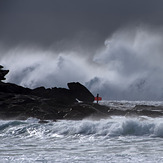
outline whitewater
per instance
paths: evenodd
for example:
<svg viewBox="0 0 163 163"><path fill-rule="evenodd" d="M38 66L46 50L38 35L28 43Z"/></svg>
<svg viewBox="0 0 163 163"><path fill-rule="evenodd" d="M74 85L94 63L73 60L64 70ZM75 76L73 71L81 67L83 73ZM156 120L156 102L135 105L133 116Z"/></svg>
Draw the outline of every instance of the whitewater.
<svg viewBox="0 0 163 163"><path fill-rule="evenodd" d="M157 163L163 162L163 117L155 117L155 118L144 116L113 116L103 119L93 119L92 116L80 121L66 120L62 120L54 122L49 120L48 123L39 123L39 119L30 118L26 120L0 120L0 163L29 163L33 162L40 163L66 163L70 162L74 163L83 162L92 163L96 162L101 163L105 162L120 163L129 162L136 163L140 162ZM163 102L151 102L111 101L104 101L99 104L104 104L113 107L118 107L122 109L128 108L137 104L143 104L155 106L162 106Z"/></svg>

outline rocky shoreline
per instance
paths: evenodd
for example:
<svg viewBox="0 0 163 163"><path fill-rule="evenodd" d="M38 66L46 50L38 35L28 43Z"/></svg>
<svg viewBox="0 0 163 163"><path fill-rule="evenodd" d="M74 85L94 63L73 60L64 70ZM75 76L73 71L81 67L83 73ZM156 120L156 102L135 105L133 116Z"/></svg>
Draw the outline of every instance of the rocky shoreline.
<svg viewBox="0 0 163 163"><path fill-rule="evenodd" d="M108 117L114 115L135 115L158 116L163 116L162 110L161 113L158 109L149 109L149 107L141 106L135 106L135 108L128 110L119 110L111 108L107 106L101 105L94 103L94 97L90 91L86 87L81 84L77 82L68 83L68 89L64 88L49 88L39 87L35 89L31 89L22 87L12 83L6 83L1 81L5 79L5 75L10 71L6 70L3 70L3 66L0 66L0 119L14 119L25 120L31 117L40 119L40 121L51 120L55 121L64 119L69 120L80 120L88 117L101 118Z"/></svg>
<svg viewBox="0 0 163 163"><path fill-rule="evenodd" d="M101 116L107 115L108 108L103 106L104 108L98 108L100 105L93 103L94 97L90 91L86 87L81 84L77 82L68 83L68 89L64 88L48 88L40 87L33 89L25 88L12 83L6 83L1 81L5 79L5 75L10 71L4 70L2 65L0 68L0 119L19 119L24 120L30 117L37 118L41 120L49 120L68 119L72 119L79 120L92 115Z"/></svg>

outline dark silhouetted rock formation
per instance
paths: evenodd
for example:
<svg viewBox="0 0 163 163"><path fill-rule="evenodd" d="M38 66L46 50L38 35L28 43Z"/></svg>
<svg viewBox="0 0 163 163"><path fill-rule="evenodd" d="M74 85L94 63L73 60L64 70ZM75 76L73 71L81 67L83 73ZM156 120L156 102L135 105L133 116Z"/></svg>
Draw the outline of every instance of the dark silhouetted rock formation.
<svg viewBox="0 0 163 163"><path fill-rule="evenodd" d="M32 117L40 119L42 124L46 120L56 120L60 119L79 120L87 117L100 118L106 117L114 115L119 115L130 116L134 115L159 116L163 116L163 111L162 107L158 108L150 108L149 106L141 105L136 106L132 109L124 110L120 110L116 108L110 108L107 106L100 105L96 103L93 103L94 97L90 91L85 87L81 84L77 82L69 83L68 84L69 89L63 88L55 88L57 87L47 89L43 87L39 87L35 89L31 89L22 87L15 84L9 83L5 83L0 80L0 119L26 119ZM0 79L3 81L5 76L8 72L8 70L2 70L2 65L0 68Z"/></svg>
<svg viewBox="0 0 163 163"><path fill-rule="evenodd" d="M45 89L44 87L39 87L37 88L32 90L31 94L39 97L48 98L52 98L58 103L67 104L71 104L75 102L77 102L76 99L76 97L74 97L70 90L65 88L55 88L57 87Z"/></svg>
<svg viewBox="0 0 163 163"><path fill-rule="evenodd" d="M10 71L8 70L3 70L3 66L1 64L0 66L0 81L3 80L5 80L5 75Z"/></svg>
<svg viewBox="0 0 163 163"><path fill-rule="evenodd" d="M0 118L3 119L26 119L30 117L34 117L43 120L52 119L50 120L63 119L81 119L97 111L91 107L86 108L86 105L78 104L78 100L86 102L93 102L94 97L89 91L86 87L85 87L79 83L67 83L70 89L62 88L55 88L57 87L47 89L43 87L39 87L34 89L25 88L12 83L5 83L0 80ZM5 81L5 75L10 71L6 70L2 70L3 66L0 66L0 79ZM77 92L80 91L80 93Z"/></svg>
<svg viewBox="0 0 163 163"><path fill-rule="evenodd" d="M15 84L11 83L7 83L1 82L0 85L0 92L8 93L23 94L29 94L33 91L31 89L22 87L23 86L19 86Z"/></svg>
<svg viewBox="0 0 163 163"><path fill-rule="evenodd" d="M79 101L88 102L92 102L94 101L94 97L90 91L84 86L78 82L71 82L73 83L69 83L67 84L74 97L76 97Z"/></svg>

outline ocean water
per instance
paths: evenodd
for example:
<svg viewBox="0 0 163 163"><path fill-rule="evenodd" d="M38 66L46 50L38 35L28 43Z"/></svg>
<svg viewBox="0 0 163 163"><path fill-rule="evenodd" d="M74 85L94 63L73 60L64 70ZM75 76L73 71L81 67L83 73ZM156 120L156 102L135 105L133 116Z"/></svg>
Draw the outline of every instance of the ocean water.
<svg viewBox="0 0 163 163"><path fill-rule="evenodd" d="M47 123L39 123L39 119L30 118L24 121L18 120L0 120L0 163L48 163L82 163L80 162L89 163L103 163L107 162L116 163L137 163L141 162L148 163L163 163L163 117L155 117L155 118L144 116L135 116L131 117L125 116L112 116L104 119L93 119L89 117L83 120L78 121L66 120L62 120L55 122L50 121ZM163 102L135 102L123 101L119 102L115 101L103 101L102 104L108 105L111 107L122 109L131 108L138 104L143 104L155 106L162 106Z"/></svg>

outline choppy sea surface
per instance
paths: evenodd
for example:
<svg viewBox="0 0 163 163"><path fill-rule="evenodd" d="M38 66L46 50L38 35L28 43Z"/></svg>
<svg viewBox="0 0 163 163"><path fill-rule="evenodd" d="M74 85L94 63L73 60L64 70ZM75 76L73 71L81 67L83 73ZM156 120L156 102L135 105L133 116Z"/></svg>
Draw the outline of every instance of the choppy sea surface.
<svg viewBox="0 0 163 163"><path fill-rule="evenodd" d="M155 118L144 116L135 116L131 117L125 116L112 116L105 119L95 119L89 118L79 121L63 120L55 122L50 121L47 123L39 123L39 120L31 118L25 121L15 120L0 120L0 162L3 163L51 163L76 163L80 162L89 163L103 163L107 162L116 163L137 163L141 162L148 163L163 163L163 117L155 117ZM136 105L140 104L152 106L163 106L163 102L146 102L116 101L104 101L100 104L110 105L108 106L120 109L132 108Z"/></svg>

